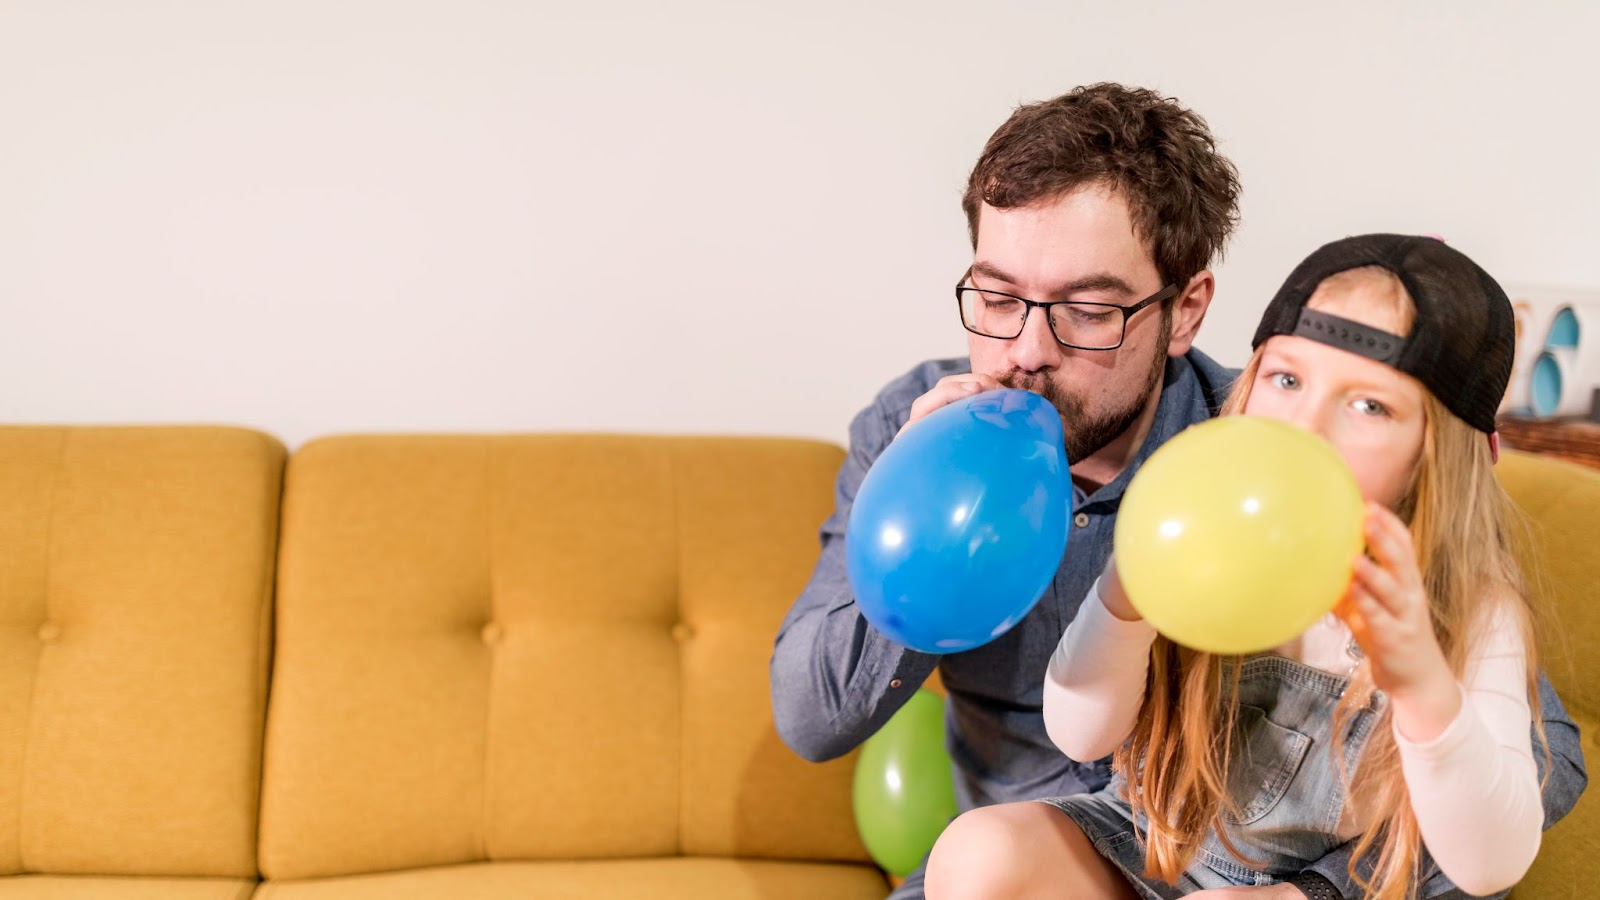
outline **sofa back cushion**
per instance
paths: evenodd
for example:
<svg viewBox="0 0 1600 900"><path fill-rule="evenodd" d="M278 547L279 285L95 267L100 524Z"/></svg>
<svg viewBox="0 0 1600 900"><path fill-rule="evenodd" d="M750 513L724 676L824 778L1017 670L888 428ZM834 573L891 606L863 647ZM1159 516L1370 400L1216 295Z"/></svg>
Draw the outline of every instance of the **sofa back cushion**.
<svg viewBox="0 0 1600 900"><path fill-rule="evenodd" d="M1589 722L1600 718L1600 669L1588 661L1600 639L1600 472L1560 460L1507 451L1496 469L1500 480L1529 521L1532 540L1524 555L1531 589L1540 597L1547 618L1542 629L1541 665L1571 712Z"/></svg>
<svg viewBox="0 0 1600 900"><path fill-rule="evenodd" d="M284 448L265 434L226 428L0 428L0 873L254 876L260 756L270 640L270 607Z"/></svg>
<svg viewBox="0 0 1600 900"><path fill-rule="evenodd" d="M528 436L359 436L323 439L301 449L289 462L284 510L276 659L266 747L261 856L268 877L295 878L487 860L629 857L693 854L865 860L849 810L850 758L819 767L799 760L780 743L770 719L767 665L777 624L809 574L842 452L832 445L800 440L532 435Z"/></svg>
<svg viewBox="0 0 1600 900"><path fill-rule="evenodd" d="M1594 644L1600 640L1600 527L1596 527L1600 504L1600 473L1566 462L1509 451L1503 454L1496 474L1531 522L1531 546L1524 548L1524 563L1533 592L1544 600L1546 618L1541 631L1540 663L1581 731L1584 752L1591 765L1596 758L1595 737L1600 728L1600 670L1593 665ZM1600 801L1591 785L1569 815L1545 834L1533 867L1512 894L1516 898L1570 897L1576 885L1592 883L1595 857L1600 848Z"/></svg>

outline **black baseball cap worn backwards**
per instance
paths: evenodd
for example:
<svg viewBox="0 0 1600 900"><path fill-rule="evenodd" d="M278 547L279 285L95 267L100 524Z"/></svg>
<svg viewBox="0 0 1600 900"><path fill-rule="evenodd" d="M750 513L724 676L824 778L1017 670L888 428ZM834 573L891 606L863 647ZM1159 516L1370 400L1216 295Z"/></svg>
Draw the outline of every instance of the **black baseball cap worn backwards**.
<svg viewBox="0 0 1600 900"><path fill-rule="evenodd" d="M1445 407L1475 429L1491 435L1495 432L1495 415L1509 382L1515 346L1515 323L1509 298L1499 284L1472 260L1437 238L1391 234L1371 234L1345 238L1322 246L1298 266L1270 302L1253 338L1252 349L1276 334L1308 338L1382 362L1419 380ZM1395 274L1412 299L1417 313L1410 334L1402 337L1343 318L1304 308L1321 281L1339 272L1367 266L1377 266Z"/></svg>

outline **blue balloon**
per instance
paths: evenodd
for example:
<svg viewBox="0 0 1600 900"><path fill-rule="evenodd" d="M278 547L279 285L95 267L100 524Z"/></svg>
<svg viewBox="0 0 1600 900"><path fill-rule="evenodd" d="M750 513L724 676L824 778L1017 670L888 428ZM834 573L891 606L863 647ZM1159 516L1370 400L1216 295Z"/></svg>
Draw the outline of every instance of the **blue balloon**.
<svg viewBox="0 0 1600 900"><path fill-rule="evenodd" d="M1027 614L1051 582L1065 549L1072 511L1072 493L1059 413L1045 398L1028 391L1007 389L979 393L938 409L897 436L869 470L860 487L847 523L846 552L849 582L862 613L877 630L902 645L927 653L952 653L977 647L1005 633Z"/></svg>

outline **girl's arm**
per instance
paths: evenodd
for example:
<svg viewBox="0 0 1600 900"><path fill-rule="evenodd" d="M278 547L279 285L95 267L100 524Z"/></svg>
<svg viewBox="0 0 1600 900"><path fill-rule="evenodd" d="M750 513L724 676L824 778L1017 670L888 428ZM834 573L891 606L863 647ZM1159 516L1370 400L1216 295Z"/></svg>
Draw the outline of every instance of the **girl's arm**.
<svg viewBox="0 0 1600 900"><path fill-rule="evenodd" d="M1509 616L1501 615L1481 635L1486 644L1470 661L1464 685L1457 688L1462 701L1457 716L1435 739L1413 743L1396 723L1394 730L1404 775L1425 844L1443 873L1468 894L1486 895L1509 888L1525 875L1540 846L1543 812L1530 732L1531 718L1521 631Z"/></svg>
<svg viewBox="0 0 1600 900"><path fill-rule="evenodd" d="M1051 740L1070 758L1084 763L1109 755L1130 736L1143 700L1150 648L1156 633L1128 604L1113 562L1085 599L1052 656L1043 687L1043 716Z"/></svg>
<svg viewBox="0 0 1600 900"><path fill-rule="evenodd" d="M1373 505L1367 519L1367 543L1373 559L1358 558L1350 591L1339 611L1370 660L1374 684L1387 693L1392 707L1392 725L1410 798L1426 846L1443 873L1468 894L1483 895L1507 889L1523 876L1538 850L1543 814L1531 743L1526 663L1522 632L1509 610L1521 600L1504 587L1485 599L1486 614L1469 637L1472 646L1463 680L1456 681L1435 638L1429 604L1407 527L1388 510Z"/></svg>

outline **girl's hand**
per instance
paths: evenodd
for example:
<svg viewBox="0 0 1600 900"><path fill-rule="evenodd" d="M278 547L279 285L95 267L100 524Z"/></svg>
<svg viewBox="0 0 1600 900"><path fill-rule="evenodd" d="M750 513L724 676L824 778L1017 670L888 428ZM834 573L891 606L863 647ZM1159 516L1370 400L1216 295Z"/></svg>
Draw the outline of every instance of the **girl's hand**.
<svg viewBox="0 0 1600 900"><path fill-rule="evenodd" d="M1370 558L1360 555L1355 562L1352 582L1335 612L1346 623L1370 663L1374 686L1388 694L1395 705L1395 718L1402 734L1412 741L1425 742L1439 735L1454 719L1460 707L1459 688L1435 636L1429 602L1408 528L1392 512L1378 504L1369 503L1364 527Z"/></svg>

